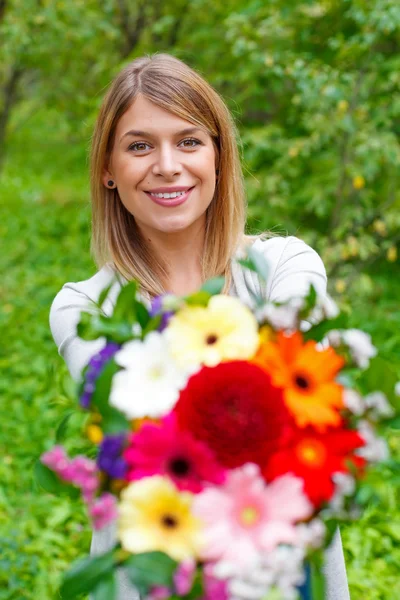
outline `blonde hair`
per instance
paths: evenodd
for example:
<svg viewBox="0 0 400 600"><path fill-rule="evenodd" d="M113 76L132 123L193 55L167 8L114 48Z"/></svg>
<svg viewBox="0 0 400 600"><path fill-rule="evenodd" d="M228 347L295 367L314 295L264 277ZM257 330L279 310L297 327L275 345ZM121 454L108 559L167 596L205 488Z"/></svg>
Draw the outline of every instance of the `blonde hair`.
<svg viewBox="0 0 400 600"><path fill-rule="evenodd" d="M231 114L219 94L196 72L180 60L168 54L161 53L135 59L124 68L113 81L102 103L92 138L91 163L92 233L91 251L98 268L109 262L113 263L117 271L128 280L136 279L145 293L154 296L165 292L163 285L167 275L167 268L157 257L153 256L141 235L134 218L124 206L119 197L117 189L107 189L102 182L103 169L108 163L114 142L115 132L118 121L139 94L165 110L207 130L211 137L215 148L219 174L214 196L207 210L204 252L202 262L203 280L220 275L226 276L225 291L229 290L231 280L230 261L244 238L246 203L243 177L237 143L237 130Z"/></svg>

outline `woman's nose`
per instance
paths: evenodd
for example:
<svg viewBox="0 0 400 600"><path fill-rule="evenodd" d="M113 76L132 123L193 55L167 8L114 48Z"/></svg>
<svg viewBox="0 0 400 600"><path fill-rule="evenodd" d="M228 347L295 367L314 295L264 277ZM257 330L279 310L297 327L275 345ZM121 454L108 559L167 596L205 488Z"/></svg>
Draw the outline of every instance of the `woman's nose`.
<svg viewBox="0 0 400 600"><path fill-rule="evenodd" d="M153 174L158 175L162 175L165 177L171 177L182 172L182 167L178 153L177 149L171 148L169 145L161 147L156 156L155 162L153 166Z"/></svg>

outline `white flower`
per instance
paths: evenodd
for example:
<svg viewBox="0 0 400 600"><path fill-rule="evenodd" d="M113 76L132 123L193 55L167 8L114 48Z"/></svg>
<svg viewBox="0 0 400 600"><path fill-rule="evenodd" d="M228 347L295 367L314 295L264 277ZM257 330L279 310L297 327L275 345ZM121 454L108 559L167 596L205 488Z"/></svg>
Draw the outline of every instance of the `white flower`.
<svg viewBox="0 0 400 600"><path fill-rule="evenodd" d="M398 396L400 396L400 381L398 381L395 385L395 394Z"/></svg>
<svg viewBox="0 0 400 600"><path fill-rule="evenodd" d="M353 360L359 368L366 369L369 365L369 360L377 355L377 349L372 344L370 335L358 329L350 329L346 330L333 330L328 333L327 337L330 345L336 348L343 344L348 347Z"/></svg>
<svg viewBox="0 0 400 600"><path fill-rule="evenodd" d="M354 493L355 489L355 479L350 475L345 473L337 472L332 475L333 482L335 483L335 492L329 502L329 507L333 512L335 514L340 514L344 507L344 500L346 496L350 496Z"/></svg>
<svg viewBox="0 0 400 600"><path fill-rule="evenodd" d="M369 359L373 358L377 353L377 349L372 344L370 335L358 329L348 329L341 332L343 342L348 346L353 359L357 366L363 369L367 368L369 365Z"/></svg>
<svg viewBox="0 0 400 600"><path fill-rule="evenodd" d="M329 343L332 347L336 348L340 346L342 342L341 334L339 330L331 330L327 335L327 339Z"/></svg>
<svg viewBox="0 0 400 600"><path fill-rule="evenodd" d="M328 295L323 296L318 296L316 305L311 313L310 320L316 323L318 323L326 319L332 319L337 317L340 312L338 307L334 300Z"/></svg>
<svg viewBox="0 0 400 600"><path fill-rule="evenodd" d="M370 416L374 419L378 420L381 418L388 418L393 417L395 413L394 408L390 404L386 396L383 392L379 391L375 391L367 395L364 400L365 400L366 405L370 410Z"/></svg>
<svg viewBox="0 0 400 600"><path fill-rule="evenodd" d="M377 437L373 428L368 421L364 420L359 423L358 432L365 442L365 446L357 449L355 453L364 458L370 462L379 462L387 460L389 456L389 452L388 447L384 439Z"/></svg>
<svg viewBox="0 0 400 600"><path fill-rule="evenodd" d="M231 571L228 583L229 596L231 600L260 600L264 598L268 598L268 594L287 600L294 600L298 598L296 588L303 583L305 578L303 564L305 553L301 547L285 546L277 546L273 551L260 554L248 569L244 572Z"/></svg>
<svg viewBox="0 0 400 600"><path fill-rule="evenodd" d="M304 298L292 298L290 301L284 304L280 305L273 303L268 303L266 304L256 311L256 317L259 323L268 322L274 329L281 330L295 330L298 326L298 314L304 305Z"/></svg>
<svg viewBox="0 0 400 600"><path fill-rule="evenodd" d="M110 404L125 414L127 418L160 417L166 414L174 407L179 395L179 390L186 385L188 373L180 370L168 352L166 342L162 334L158 332L152 332L142 341L136 340L126 343L115 355L115 362L124 368L115 375L112 382L110 397Z"/></svg>
<svg viewBox="0 0 400 600"><path fill-rule="evenodd" d="M354 390L348 388L344 388L343 393L343 398L344 404L348 409L349 411L358 416L364 415L366 408L365 402L362 397L359 393Z"/></svg>
<svg viewBox="0 0 400 600"><path fill-rule="evenodd" d="M301 546L306 549L310 548L315 549L319 548L322 546L325 539L326 532L326 528L323 521L319 518L315 518L307 523L300 523L297 527L299 537Z"/></svg>

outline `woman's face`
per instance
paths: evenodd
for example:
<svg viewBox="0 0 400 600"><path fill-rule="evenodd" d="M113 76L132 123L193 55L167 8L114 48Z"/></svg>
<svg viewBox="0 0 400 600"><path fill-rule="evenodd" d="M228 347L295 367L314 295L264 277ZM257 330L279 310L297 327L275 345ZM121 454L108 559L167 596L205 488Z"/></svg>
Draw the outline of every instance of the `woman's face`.
<svg viewBox="0 0 400 600"><path fill-rule="evenodd" d="M216 180L216 153L210 136L207 132L161 108L139 95L131 106L120 119L117 126L114 144L108 168L103 175L103 184L109 188L108 181L113 180L123 204L134 217L137 224L144 234L154 232L172 233L185 230L196 224L205 225L205 213L214 195ZM183 195L168 197L160 196L161 193L169 193L185 191Z"/></svg>

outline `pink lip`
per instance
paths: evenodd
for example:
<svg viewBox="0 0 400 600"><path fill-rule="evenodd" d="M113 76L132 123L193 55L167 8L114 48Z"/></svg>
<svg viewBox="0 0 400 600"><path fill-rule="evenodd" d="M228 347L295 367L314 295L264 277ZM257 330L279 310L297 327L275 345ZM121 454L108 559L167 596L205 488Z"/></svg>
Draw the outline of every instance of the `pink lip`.
<svg viewBox="0 0 400 600"><path fill-rule="evenodd" d="M145 192L150 198L153 202L161 206L168 207L173 207L178 206L184 203L188 198L194 188L192 187L183 195L173 199L159 198L152 196L149 192Z"/></svg>

